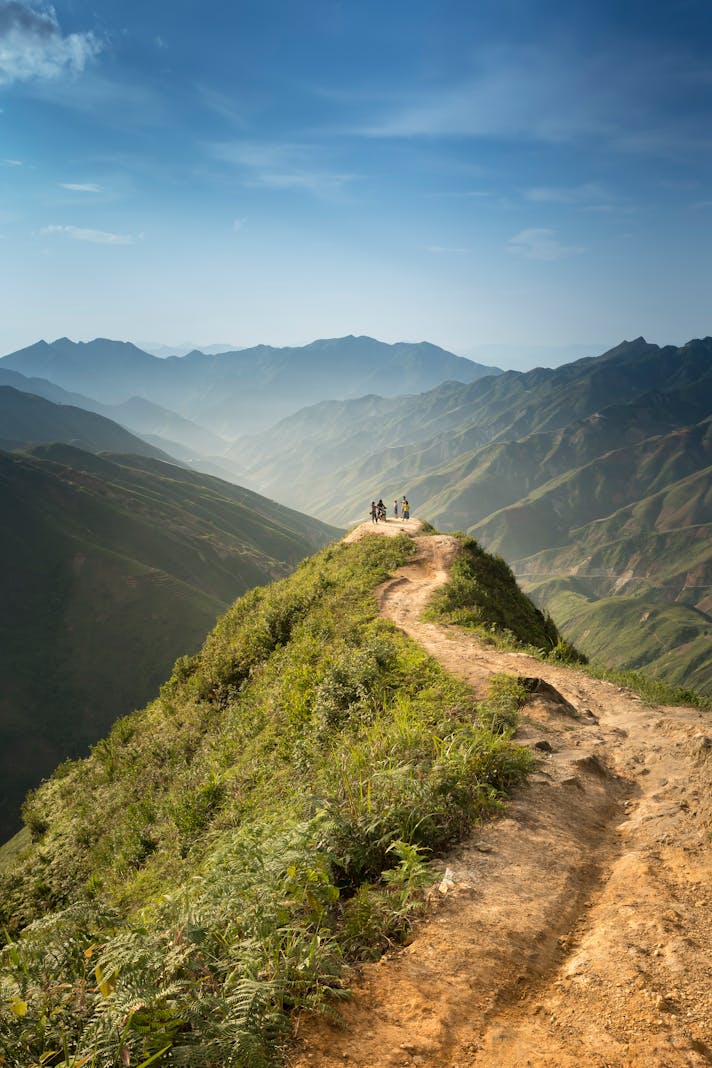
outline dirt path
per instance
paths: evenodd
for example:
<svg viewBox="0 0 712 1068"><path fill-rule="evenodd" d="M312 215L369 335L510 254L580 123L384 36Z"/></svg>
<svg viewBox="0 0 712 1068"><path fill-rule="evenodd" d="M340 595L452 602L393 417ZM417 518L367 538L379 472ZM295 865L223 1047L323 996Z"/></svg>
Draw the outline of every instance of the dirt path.
<svg viewBox="0 0 712 1068"><path fill-rule="evenodd" d="M505 672L537 680L517 738L527 745L545 744L538 770L507 806L505 817L479 828L446 860L455 886L437 905L410 945L356 972L353 998L341 1008L345 1028L323 1020L302 1022L300 1047L290 1063L293 1067L345 1065L373 1068L413 1065L497 1068L585 1066L647 1068L712 1065L712 724L710 715L695 708L651 707L626 690L523 654L494 652L461 629L423 622L418 618L434 589L445 580L458 543L448 536L419 536L418 520L410 520L407 532L415 538L419 556L380 589L381 611L482 695L492 673ZM380 528L360 527L349 538L399 533L405 524L390 523Z"/></svg>

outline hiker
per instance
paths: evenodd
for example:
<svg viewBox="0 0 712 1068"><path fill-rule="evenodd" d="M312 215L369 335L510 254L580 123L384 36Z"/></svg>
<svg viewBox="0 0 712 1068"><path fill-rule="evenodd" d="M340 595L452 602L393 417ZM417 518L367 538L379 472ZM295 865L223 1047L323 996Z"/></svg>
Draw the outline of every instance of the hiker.
<svg viewBox="0 0 712 1068"><path fill-rule="evenodd" d="M375 524L377 521L377 512L376 505L375 501L371 501L371 521Z"/></svg>
<svg viewBox="0 0 712 1068"><path fill-rule="evenodd" d="M387 517L386 508L381 498L379 498L377 509L377 515L378 519L382 519L385 521Z"/></svg>
<svg viewBox="0 0 712 1068"><path fill-rule="evenodd" d="M398 517L398 501L396 498L394 501L394 517L397 521Z"/></svg>
<svg viewBox="0 0 712 1068"><path fill-rule="evenodd" d="M410 508L408 500L404 495L403 499L402 514L403 519L409 520L410 516Z"/></svg>

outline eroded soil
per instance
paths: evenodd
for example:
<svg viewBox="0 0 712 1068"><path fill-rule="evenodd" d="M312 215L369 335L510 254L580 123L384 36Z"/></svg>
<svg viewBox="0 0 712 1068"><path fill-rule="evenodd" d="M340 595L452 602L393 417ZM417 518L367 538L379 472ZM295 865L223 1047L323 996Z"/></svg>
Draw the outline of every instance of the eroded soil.
<svg viewBox="0 0 712 1068"><path fill-rule="evenodd" d="M342 1026L327 1018L300 1020L298 1046L289 1062L292 1067L348 1065L371 1068L414 1065L487 1068L595 1066L647 1068L712 1065L712 724L710 714L694 708L649 706L627 690L521 654L495 651L462 629L424 622L419 617L433 590L446 579L457 544L449 535L421 536L418 520L359 527L350 538L406 532L415 538L419 555L380 589L380 610L482 696L492 673L505 672L536 681L516 739L537 749L539 768L507 806L504 816L479 827L442 863L449 876L410 945L352 973L353 997L339 1006Z"/></svg>

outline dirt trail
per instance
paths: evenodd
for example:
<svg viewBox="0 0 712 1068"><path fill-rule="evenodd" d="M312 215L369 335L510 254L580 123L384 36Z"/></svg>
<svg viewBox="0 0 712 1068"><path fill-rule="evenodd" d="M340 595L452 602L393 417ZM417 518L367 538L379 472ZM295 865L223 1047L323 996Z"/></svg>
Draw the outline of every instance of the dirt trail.
<svg viewBox="0 0 712 1068"><path fill-rule="evenodd" d="M505 672L537 680L517 737L525 745L545 745L537 771L507 806L505 816L478 829L446 859L455 886L438 902L410 945L356 971L352 999L340 1008L345 1027L323 1019L302 1021L299 1047L290 1063L293 1067L346 1065L368 1068L414 1065L497 1068L586 1066L647 1068L712 1065L712 724L710 714L694 708L652 707L617 686L520 654L494 651L461 629L423 622L419 616L435 588L444 581L458 544L450 536L419 536L419 521L360 527L349 538L399 533L406 527L418 546L418 556L380 589L380 611L482 695L492 673Z"/></svg>

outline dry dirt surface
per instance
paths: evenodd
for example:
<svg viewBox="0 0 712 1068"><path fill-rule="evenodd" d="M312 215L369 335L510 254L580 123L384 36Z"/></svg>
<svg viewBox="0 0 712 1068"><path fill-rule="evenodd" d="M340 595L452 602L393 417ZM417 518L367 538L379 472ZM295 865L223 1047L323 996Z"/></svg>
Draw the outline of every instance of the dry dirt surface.
<svg viewBox="0 0 712 1068"><path fill-rule="evenodd" d="M649 1068L712 1065L712 716L696 708L651 706L627 690L524 654L494 651L463 629L423 622L419 617L433 590L445 580L458 543L447 535L422 536L418 520L357 527L349 539L406 532L416 541L418 556L380 588L380 611L482 695L492 674L507 672L533 681L516 740L537 749L538 769L507 805L503 817L481 825L441 865L449 870L411 944L351 973L352 998L338 1004L342 1025L327 1017L301 1019L290 1068L441 1066L445 1068L574 1068Z"/></svg>

